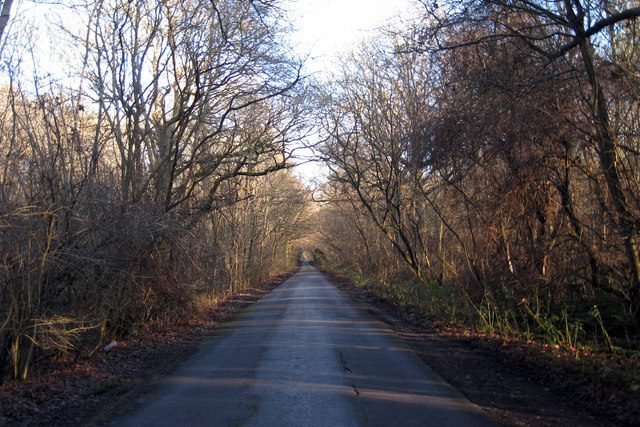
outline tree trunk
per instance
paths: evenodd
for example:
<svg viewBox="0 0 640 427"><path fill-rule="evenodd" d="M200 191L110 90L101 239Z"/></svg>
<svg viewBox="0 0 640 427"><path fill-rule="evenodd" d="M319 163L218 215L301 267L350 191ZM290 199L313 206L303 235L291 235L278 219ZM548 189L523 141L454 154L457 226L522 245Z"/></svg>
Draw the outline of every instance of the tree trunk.
<svg viewBox="0 0 640 427"><path fill-rule="evenodd" d="M630 299L630 311L636 314L636 322L640 321L640 274L640 235L632 215L628 209L628 204L621 181L619 167L616 138L611 129L607 100L599 79L594 62L594 49L579 19L570 8L569 18L577 34L581 54L590 86L592 90L592 112L595 123L599 160L602 168L615 210L618 229L624 240L626 255L631 272L631 281L629 289Z"/></svg>
<svg viewBox="0 0 640 427"><path fill-rule="evenodd" d="M3 36L9 22L11 8L12 6L13 0L4 0L2 3L2 7L0 13L0 47L2 44Z"/></svg>

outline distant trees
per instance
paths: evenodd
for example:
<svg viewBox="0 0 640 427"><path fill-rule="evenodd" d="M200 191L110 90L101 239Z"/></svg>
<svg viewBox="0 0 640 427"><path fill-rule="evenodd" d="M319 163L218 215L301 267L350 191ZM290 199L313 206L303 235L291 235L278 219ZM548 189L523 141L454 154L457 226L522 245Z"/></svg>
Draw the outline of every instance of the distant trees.
<svg viewBox="0 0 640 427"><path fill-rule="evenodd" d="M305 187L289 171L282 171L258 178L243 178L229 183L233 188L229 190L236 202L220 209L217 215L211 217L210 238L213 250L223 255L211 260L217 260L220 264L214 271L220 275L214 280L230 284L230 291L234 291L252 283L261 282L274 275L291 269L295 260L295 244L309 232L310 224L310 201Z"/></svg>
<svg viewBox="0 0 640 427"><path fill-rule="evenodd" d="M419 280L424 281L438 276L431 261L430 241L422 232L425 210L428 202L416 186L429 185L423 178L422 161L413 143L421 136L424 117L422 113L427 112L431 88L426 66L419 55L390 56L380 46L366 50L353 57L351 65L345 65L345 77L332 91L337 94L326 99L327 111L324 125L330 136L323 148L334 181L347 189L345 193L353 197L406 262Z"/></svg>
<svg viewBox="0 0 640 427"><path fill-rule="evenodd" d="M56 86L38 78L31 87L15 60L4 72L0 101L0 374L25 379L33 362L66 352L89 352L108 339L125 336L143 322L169 322L196 312L199 301L270 277L294 266L293 245L307 216L307 201L302 185L286 169L290 164L297 133L304 122L304 95L297 64L288 58L279 44L271 2L211 1L111 1L94 3L88 11L86 32L69 48L85 52L82 63L76 64L80 80ZM22 55L15 47L11 59Z"/></svg>
<svg viewBox="0 0 640 427"><path fill-rule="evenodd" d="M424 2L425 20L409 34L387 38L387 47L361 48L354 65L346 67L341 78L324 99L327 141L322 150L331 169L331 189L326 192L334 201L331 208L345 211L345 225L357 219L367 228L376 227L410 274L432 292L430 298L464 289L468 303L458 302L473 318L486 303L535 326L568 310L591 332L597 329L593 305L603 309L609 329L631 333L638 330L640 307L637 276L639 219L637 114L638 32L634 21L640 11L624 2L530 1L471 1L467 2ZM391 285L403 269L392 275L377 266L382 281ZM351 267L377 264L353 254ZM333 248L349 244L332 241Z"/></svg>

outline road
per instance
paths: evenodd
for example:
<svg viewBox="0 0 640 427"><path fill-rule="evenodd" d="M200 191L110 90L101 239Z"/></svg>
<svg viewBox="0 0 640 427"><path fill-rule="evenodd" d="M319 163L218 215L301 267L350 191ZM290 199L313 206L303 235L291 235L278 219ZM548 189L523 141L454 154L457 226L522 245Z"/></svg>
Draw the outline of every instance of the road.
<svg viewBox="0 0 640 427"><path fill-rule="evenodd" d="M154 392L141 399L138 410L127 416L114 421L113 425L182 426L412 426L476 426L493 425L482 412L424 364L385 324L374 319L363 306L357 306L332 285L324 275L311 266L303 266L296 275L245 311L234 321L226 325L221 333L205 342L195 354L173 373L161 379Z"/></svg>

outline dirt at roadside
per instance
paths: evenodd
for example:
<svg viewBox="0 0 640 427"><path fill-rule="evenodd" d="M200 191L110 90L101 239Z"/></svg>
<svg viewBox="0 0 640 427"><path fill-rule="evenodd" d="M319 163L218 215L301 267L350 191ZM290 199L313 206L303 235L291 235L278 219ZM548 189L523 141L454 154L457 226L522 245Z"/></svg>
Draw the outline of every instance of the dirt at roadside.
<svg viewBox="0 0 640 427"><path fill-rule="evenodd" d="M478 405L498 424L509 426L557 426L561 425L582 426L640 425L640 397L629 396L627 391L618 389L614 383L609 389L589 390L589 385L579 384L583 379L575 378L572 371L549 363L545 360L536 363L527 349L515 346L511 348L500 340L479 336L465 336L420 319L410 311L397 306L355 286L344 276L328 274L335 285L356 302L366 303L370 314L389 325L432 369L460 391L470 400Z"/></svg>
<svg viewBox="0 0 640 427"><path fill-rule="evenodd" d="M146 331L119 343L109 352L102 351L89 359L81 360L57 370L51 370L24 383L8 382L0 386L0 426L87 426L104 425L115 415L126 413L135 402L136 398L149 390L154 377L170 372L197 349L202 340L215 334L221 324L230 320L243 309L270 292L287 279L287 275L257 287L245 290L224 301L206 318L191 321L185 324L168 326L161 331Z"/></svg>

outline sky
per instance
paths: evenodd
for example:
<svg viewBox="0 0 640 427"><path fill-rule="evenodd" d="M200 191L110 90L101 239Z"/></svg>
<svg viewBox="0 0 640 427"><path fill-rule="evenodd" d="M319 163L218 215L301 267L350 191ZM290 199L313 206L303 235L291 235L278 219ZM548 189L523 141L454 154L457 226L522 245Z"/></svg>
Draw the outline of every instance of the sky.
<svg viewBox="0 0 640 427"><path fill-rule="evenodd" d="M304 71L322 80L331 79L331 74L339 70L340 57L347 54L362 41L374 37L377 30L387 26L396 24L400 21L415 18L417 9L416 0L290 0L286 6L293 28L290 40L295 53L302 58L306 58ZM296 172L310 186L315 181L323 181L324 170L317 163L308 163L297 167Z"/></svg>
<svg viewBox="0 0 640 427"><path fill-rule="evenodd" d="M333 71L340 55L347 53L362 40L372 37L377 29L414 16L416 12L416 0L289 0L285 7L288 11L294 30L291 36L292 45L297 54L307 59L307 71L313 73L325 73Z"/></svg>

